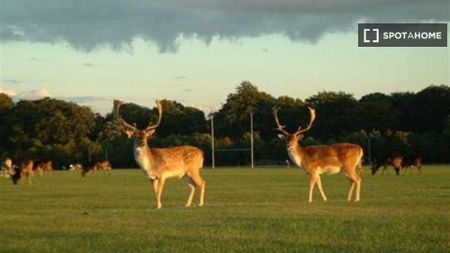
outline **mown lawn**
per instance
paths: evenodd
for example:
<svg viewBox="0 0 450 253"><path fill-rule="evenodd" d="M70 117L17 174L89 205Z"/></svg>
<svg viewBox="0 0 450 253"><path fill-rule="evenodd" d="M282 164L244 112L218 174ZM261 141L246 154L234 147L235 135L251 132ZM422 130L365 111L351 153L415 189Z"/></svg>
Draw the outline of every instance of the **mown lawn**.
<svg viewBox="0 0 450 253"><path fill-rule="evenodd" d="M163 210L156 210L150 183L139 170L114 170L110 177L99 173L82 178L75 172L59 172L54 176L34 177L32 186L23 185L15 186L8 180L0 178L0 252L233 252L449 252L450 206L450 166L425 166L423 176L414 175L396 176L392 173L387 176L363 174L362 201L358 203L347 203L346 198L348 183L343 175L322 177L322 183L330 201L323 203L317 190L312 204L307 203L308 177L298 169L229 169L203 170L203 176L207 182L206 205L201 208L195 206L188 209L183 207L189 191L184 181L168 180L163 196Z"/></svg>

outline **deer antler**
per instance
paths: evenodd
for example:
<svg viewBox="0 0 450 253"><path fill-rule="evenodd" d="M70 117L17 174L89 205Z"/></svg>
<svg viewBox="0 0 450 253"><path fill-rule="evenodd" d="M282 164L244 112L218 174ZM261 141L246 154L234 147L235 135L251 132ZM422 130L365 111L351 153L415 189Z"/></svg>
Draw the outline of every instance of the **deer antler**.
<svg viewBox="0 0 450 253"><path fill-rule="evenodd" d="M159 100L156 100L156 102L158 110L158 116L159 114L158 118L157 123L152 125L151 122L149 124L145 130L145 131L149 131L155 129L160 125L163 113L163 110L162 105Z"/></svg>
<svg viewBox="0 0 450 253"><path fill-rule="evenodd" d="M138 129L134 126L126 122L120 115L119 111L122 104L123 104L122 101L118 100L114 100L114 113L117 118L122 125L130 129L136 130Z"/></svg>
<svg viewBox="0 0 450 253"><path fill-rule="evenodd" d="M308 108L310 112L310 122L309 122L307 127L304 129L303 130L301 126L300 126L295 133L295 134L299 134L303 133L307 131L311 128L316 116L315 111L313 108L309 107Z"/></svg>
<svg viewBox="0 0 450 253"><path fill-rule="evenodd" d="M278 117L278 113L279 109L278 107L273 107L273 112L275 120L277 126L277 130L281 132L286 135L290 135L290 133L285 130L285 126L280 124Z"/></svg>

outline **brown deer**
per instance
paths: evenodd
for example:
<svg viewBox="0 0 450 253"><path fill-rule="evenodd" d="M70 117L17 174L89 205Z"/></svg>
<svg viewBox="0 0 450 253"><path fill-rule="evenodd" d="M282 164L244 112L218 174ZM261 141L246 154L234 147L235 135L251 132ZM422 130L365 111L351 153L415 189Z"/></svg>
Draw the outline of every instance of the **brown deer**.
<svg viewBox="0 0 450 253"><path fill-rule="evenodd" d="M115 99L114 104L116 117L120 123L124 127L129 138L133 138L133 149L136 162L152 182L158 209L162 207L161 200L162 193L166 179L171 178L181 178L186 177L191 190L185 206L187 207L191 206L192 200L195 193L195 188L200 186L200 197L199 206L203 206L204 202L205 187L206 183L200 175L200 170L203 165L203 152L198 148L191 146L180 146L168 148L150 148L147 142L148 138L154 134L161 122L163 111L161 103L156 101L159 114L157 123L153 125L151 123L143 130L138 129L121 118L119 112L122 102Z"/></svg>
<svg viewBox="0 0 450 253"><path fill-rule="evenodd" d="M34 162L31 160L26 160L26 161L22 163L18 166L13 165L12 167L11 174L11 178L14 184L16 185L20 181L22 177L26 177L28 180L28 185L32 185L33 167Z"/></svg>
<svg viewBox="0 0 450 253"><path fill-rule="evenodd" d="M74 163L76 164L70 164L69 167L69 171L81 171L83 169L83 165L79 163Z"/></svg>
<svg viewBox="0 0 450 253"><path fill-rule="evenodd" d="M0 172L2 177L4 177L9 178L11 175L13 171L13 164L12 159L8 158L4 158L6 159L2 160L0 167Z"/></svg>
<svg viewBox="0 0 450 253"><path fill-rule="evenodd" d="M422 175L422 157L421 157L417 155L412 155L414 156L407 156L403 159L402 164L403 167L405 172L404 173L405 175L408 171L412 174L413 173L413 169L414 167L417 168L419 175Z"/></svg>
<svg viewBox="0 0 450 253"><path fill-rule="evenodd" d="M87 166L81 166L78 168L82 171L81 172L82 177L86 177L85 176L89 171L93 171L91 172L94 173L98 170L104 171L105 173L106 174L110 176L110 172L112 168L110 161L105 159L94 163Z"/></svg>
<svg viewBox="0 0 450 253"><path fill-rule="evenodd" d="M380 161L375 161L371 168L372 172L372 175L375 175L378 170L382 167L383 167L382 175L384 175L386 171L387 174L387 172L388 166L392 166L396 173L396 175L400 175L401 172L403 168L403 160L404 160L403 156L391 156L393 157L388 157L384 159L378 160Z"/></svg>
<svg viewBox="0 0 450 253"><path fill-rule="evenodd" d="M37 172L39 176L43 176L44 172L50 172L54 174L52 175L56 175L54 173L53 162L50 160L40 160L42 161L37 161L34 163L33 170Z"/></svg>
<svg viewBox="0 0 450 253"><path fill-rule="evenodd" d="M278 108L274 107L273 112L278 131L281 133L279 137L286 140L287 144L287 151L290 158L296 165L303 168L310 177L309 198L309 202L312 202L313 191L316 184L324 201L328 201L322 187L320 174L336 174L343 170L350 182L350 186L347 197L348 202L352 200L352 195L356 185L356 193L355 202L360 200L361 177L362 170L361 165L363 154L363 150L359 145L347 143L340 143L329 145L320 145L305 147L299 145L304 133L310 129L316 117L315 110L309 107L310 117L310 122L306 128L299 127L296 132L291 133L286 130L284 125L281 125L278 118ZM354 169L359 166L359 175Z"/></svg>

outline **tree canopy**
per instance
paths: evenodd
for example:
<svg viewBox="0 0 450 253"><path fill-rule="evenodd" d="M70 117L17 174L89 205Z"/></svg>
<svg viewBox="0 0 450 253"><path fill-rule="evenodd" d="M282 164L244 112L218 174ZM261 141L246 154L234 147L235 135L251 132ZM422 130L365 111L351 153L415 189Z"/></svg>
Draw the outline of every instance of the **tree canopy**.
<svg viewBox="0 0 450 253"><path fill-rule="evenodd" d="M373 159L396 154L421 154L427 162L450 162L450 89L447 85L430 86L417 93L408 92L387 94L371 93L357 99L351 94L340 92L323 91L303 100L287 96L275 97L260 90L250 82L244 80L227 98L225 102L217 112L213 113L216 133L216 148L248 148L250 137L250 117L252 113L254 122L256 159L259 164L281 162L287 159L284 143L277 139L272 111L275 106L281 108L279 115L280 119L291 132L310 121L307 106L315 108L317 115L315 123L302 142L303 145L324 144L344 141L360 144L367 152L369 140L371 144ZM72 162L85 162L90 159L109 158L116 167L135 167L132 149L132 143L125 135L122 127L111 114L104 116L92 112L90 108L61 100L49 98L33 101L25 100L14 103L12 99L4 94L0 94L0 156L12 156L15 159L53 159L59 167ZM161 100L164 110L162 122L155 135L149 139L151 145L161 147L188 144L200 147L205 153L206 165L210 162L209 158L211 154L209 120L201 110L170 100ZM125 103L121 109L121 115L125 120L141 129L158 119L157 109L144 107L131 103ZM248 151L217 153L216 158L218 165L243 165L249 162Z"/></svg>

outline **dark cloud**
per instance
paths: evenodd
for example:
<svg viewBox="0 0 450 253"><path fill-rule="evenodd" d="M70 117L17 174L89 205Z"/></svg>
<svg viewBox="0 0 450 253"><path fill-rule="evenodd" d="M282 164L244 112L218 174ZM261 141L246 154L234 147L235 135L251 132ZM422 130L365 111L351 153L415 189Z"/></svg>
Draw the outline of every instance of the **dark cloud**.
<svg viewBox="0 0 450 253"><path fill-rule="evenodd" d="M441 21L449 21L448 0L375 0L371 1L351 0L336 1L332 0L313 1L297 0L257 0L235 1L211 0L137 0L129 1L107 0L42 0L38 1L20 0L0 0L0 40L5 41L25 41L55 43L64 41L78 49L88 51L104 46L116 49L130 49L132 40L138 38L156 43L160 51L175 51L177 47L177 37L182 36L189 38L196 37L209 44L213 37L226 38L255 37L268 34L282 34L293 40L317 41L322 35L328 32L356 30L355 23L360 20L379 22L404 22L436 20Z"/></svg>
<svg viewBox="0 0 450 253"><path fill-rule="evenodd" d="M77 96L73 97L59 97L64 100L73 102L78 103L86 103L104 101L112 101L112 98L103 97L93 96Z"/></svg>
<svg viewBox="0 0 450 253"><path fill-rule="evenodd" d="M188 88L183 88L181 91L188 93L192 93L194 91L192 89Z"/></svg>
<svg viewBox="0 0 450 253"><path fill-rule="evenodd" d="M83 66L87 67L91 67L96 66L94 64L90 63L84 63Z"/></svg>
<svg viewBox="0 0 450 253"><path fill-rule="evenodd" d="M29 61L44 62L48 61L48 60L40 58L35 57L31 57L30 56Z"/></svg>
<svg viewBox="0 0 450 253"><path fill-rule="evenodd" d="M21 84L26 82L25 80L13 79L3 79L1 80L3 83L10 84Z"/></svg>

